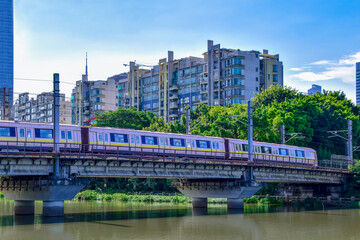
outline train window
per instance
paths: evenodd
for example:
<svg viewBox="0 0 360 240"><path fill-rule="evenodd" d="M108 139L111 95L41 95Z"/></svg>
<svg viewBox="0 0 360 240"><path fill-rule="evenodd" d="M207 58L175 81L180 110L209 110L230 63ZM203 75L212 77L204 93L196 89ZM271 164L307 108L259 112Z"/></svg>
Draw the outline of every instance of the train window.
<svg viewBox="0 0 360 240"><path fill-rule="evenodd" d="M13 127L0 127L0 136L3 137L14 137L16 136L15 132L15 128Z"/></svg>
<svg viewBox="0 0 360 240"><path fill-rule="evenodd" d="M294 150L290 150L290 156L295 156L295 154Z"/></svg>
<svg viewBox="0 0 360 240"><path fill-rule="evenodd" d="M185 147L185 141L184 139L170 138L170 146L176 146Z"/></svg>
<svg viewBox="0 0 360 240"><path fill-rule="evenodd" d="M35 137L38 138L53 138L53 130L51 129L35 129Z"/></svg>
<svg viewBox="0 0 360 240"><path fill-rule="evenodd" d="M111 142L128 143L128 135L124 134L118 134L110 133L110 136Z"/></svg>
<svg viewBox="0 0 360 240"><path fill-rule="evenodd" d="M288 149L279 148L279 154L284 156L288 156L289 154L289 153Z"/></svg>
<svg viewBox="0 0 360 240"><path fill-rule="evenodd" d="M195 141L192 141L192 148L195 148Z"/></svg>
<svg viewBox="0 0 360 240"><path fill-rule="evenodd" d="M191 142L189 142L191 141L187 142L187 148L191 148Z"/></svg>
<svg viewBox="0 0 360 240"><path fill-rule="evenodd" d="M166 146L170 145L168 143L168 139L166 138L164 138L165 146Z"/></svg>
<svg viewBox="0 0 360 240"><path fill-rule="evenodd" d="M238 148L238 144L234 144L235 148L235 150L240 150Z"/></svg>
<svg viewBox="0 0 360 240"><path fill-rule="evenodd" d="M261 152L264 154L271 154L272 153L271 148L272 147L269 147L261 146Z"/></svg>
<svg viewBox="0 0 360 240"><path fill-rule="evenodd" d="M243 151L248 151L248 145L246 144L242 144Z"/></svg>
<svg viewBox="0 0 360 240"><path fill-rule="evenodd" d="M310 153L309 152L305 152L305 155L308 160L310 157Z"/></svg>
<svg viewBox="0 0 360 240"><path fill-rule="evenodd" d="M134 143L135 142L135 138L132 134L130 137L131 144L132 143Z"/></svg>
<svg viewBox="0 0 360 240"><path fill-rule="evenodd" d="M103 140L102 133L98 133L98 138L99 142L102 142Z"/></svg>
<svg viewBox="0 0 360 240"><path fill-rule="evenodd" d="M216 148L219 149L219 143L217 141L216 146Z"/></svg>
<svg viewBox="0 0 360 240"><path fill-rule="evenodd" d="M136 136L136 144L139 144L140 143L139 136Z"/></svg>
<svg viewBox="0 0 360 240"><path fill-rule="evenodd" d="M141 136L142 142L142 144L154 145L158 145L158 141L157 137L147 136Z"/></svg>
<svg viewBox="0 0 360 240"><path fill-rule="evenodd" d="M210 149L210 141L198 140L196 140L197 147L200 148L206 148Z"/></svg>
<svg viewBox="0 0 360 240"><path fill-rule="evenodd" d="M108 134L104 134L104 141L107 142L108 142Z"/></svg>
<svg viewBox="0 0 360 240"><path fill-rule="evenodd" d="M212 146L213 147L211 148L216 149L215 143L213 141Z"/></svg>
<svg viewBox="0 0 360 240"><path fill-rule="evenodd" d="M274 155L278 155L278 151L277 148L273 148L272 151L272 152Z"/></svg>
<svg viewBox="0 0 360 240"><path fill-rule="evenodd" d="M65 131L61 131L61 138L64 139L65 139Z"/></svg>
<svg viewBox="0 0 360 240"><path fill-rule="evenodd" d="M20 129L20 137L23 138L25 137L25 130L24 129Z"/></svg>
<svg viewBox="0 0 360 240"><path fill-rule="evenodd" d="M27 138L31 138L31 129L27 129Z"/></svg>
<svg viewBox="0 0 360 240"><path fill-rule="evenodd" d="M71 131L68 131L68 140L71 140L72 139L72 135Z"/></svg>
<svg viewBox="0 0 360 240"><path fill-rule="evenodd" d="M297 157L305 158L304 157L304 151L298 150L295 151Z"/></svg>

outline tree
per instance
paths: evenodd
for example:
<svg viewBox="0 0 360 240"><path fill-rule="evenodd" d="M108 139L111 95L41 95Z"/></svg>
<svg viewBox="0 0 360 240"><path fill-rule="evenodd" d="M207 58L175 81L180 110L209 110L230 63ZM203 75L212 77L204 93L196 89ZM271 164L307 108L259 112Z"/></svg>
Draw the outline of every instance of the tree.
<svg viewBox="0 0 360 240"><path fill-rule="evenodd" d="M100 127L108 127L123 128L141 130L144 128L148 127L153 123L160 120L155 114L151 112L138 111L134 108L127 109L121 108L116 109L118 110L106 112L99 115L99 117L95 121L95 126Z"/></svg>

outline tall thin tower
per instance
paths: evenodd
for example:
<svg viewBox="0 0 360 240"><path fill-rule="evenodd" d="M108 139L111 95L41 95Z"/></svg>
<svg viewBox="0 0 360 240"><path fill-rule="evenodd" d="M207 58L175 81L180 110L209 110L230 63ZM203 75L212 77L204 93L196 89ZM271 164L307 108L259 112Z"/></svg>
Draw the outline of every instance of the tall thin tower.
<svg viewBox="0 0 360 240"><path fill-rule="evenodd" d="M86 54L86 63L85 70L86 80L88 80L88 64L87 51Z"/></svg>

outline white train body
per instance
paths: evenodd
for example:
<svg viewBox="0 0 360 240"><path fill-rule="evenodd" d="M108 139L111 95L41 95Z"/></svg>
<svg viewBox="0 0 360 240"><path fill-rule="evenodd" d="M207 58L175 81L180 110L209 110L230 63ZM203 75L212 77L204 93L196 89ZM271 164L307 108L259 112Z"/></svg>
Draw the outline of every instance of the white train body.
<svg viewBox="0 0 360 240"><path fill-rule="evenodd" d="M71 125L60 125L60 130L59 134L61 151L76 151L109 154L138 154L181 157L192 158L199 157L230 161L248 161L247 140L222 138L180 134L154 132L125 129L93 127L82 127ZM19 151L52 151L53 145L53 127L51 124L39 123L26 123L20 122L0 121L0 151L12 149ZM254 158L256 163L278 163L285 162L293 164L298 164L315 167L317 166L316 151L310 148L259 142L254 141Z"/></svg>

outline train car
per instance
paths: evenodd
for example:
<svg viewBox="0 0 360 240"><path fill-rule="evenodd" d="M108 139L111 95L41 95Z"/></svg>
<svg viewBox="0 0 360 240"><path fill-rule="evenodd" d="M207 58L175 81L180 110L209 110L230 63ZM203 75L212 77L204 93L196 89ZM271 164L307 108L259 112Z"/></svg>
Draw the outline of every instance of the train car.
<svg viewBox="0 0 360 240"><path fill-rule="evenodd" d="M193 135L166 133L125 129L91 127L93 128L89 128L89 142L91 149L88 151L99 152L119 152L131 154L142 153L150 153L158 155L171 155L193 157L198 157L200 156L225 158L225 140L221 138L199 136Z"/></svg>
<svg viewBox="0 0 360 240"><path fill-rule="evenodd" d="M4 121L0 121L0 148L3 152L5 148L6 149L15 149L19 151L53 151L53 125L44 123L18 122ZM81 145L81 139L80 128L76 126L70 125L60 125L60 130L59 134L60 140L60 150L64 150L68 151L72 149L77 151Z"/></svg>
<svg viewBox="0 0 360 240"><path fill-rule="evenodd" d="M253 148L254 155L254 159L259 163L263 162L276 163L282 163L286 162L289 163L305 165L317 167L318 163L317 162L316 151L310 148L301 147L269 143L259 142L254 141L254 150ZM247 161L248 155L248 140L233 139L229 139L229 159L243 161Z"/></svg>

